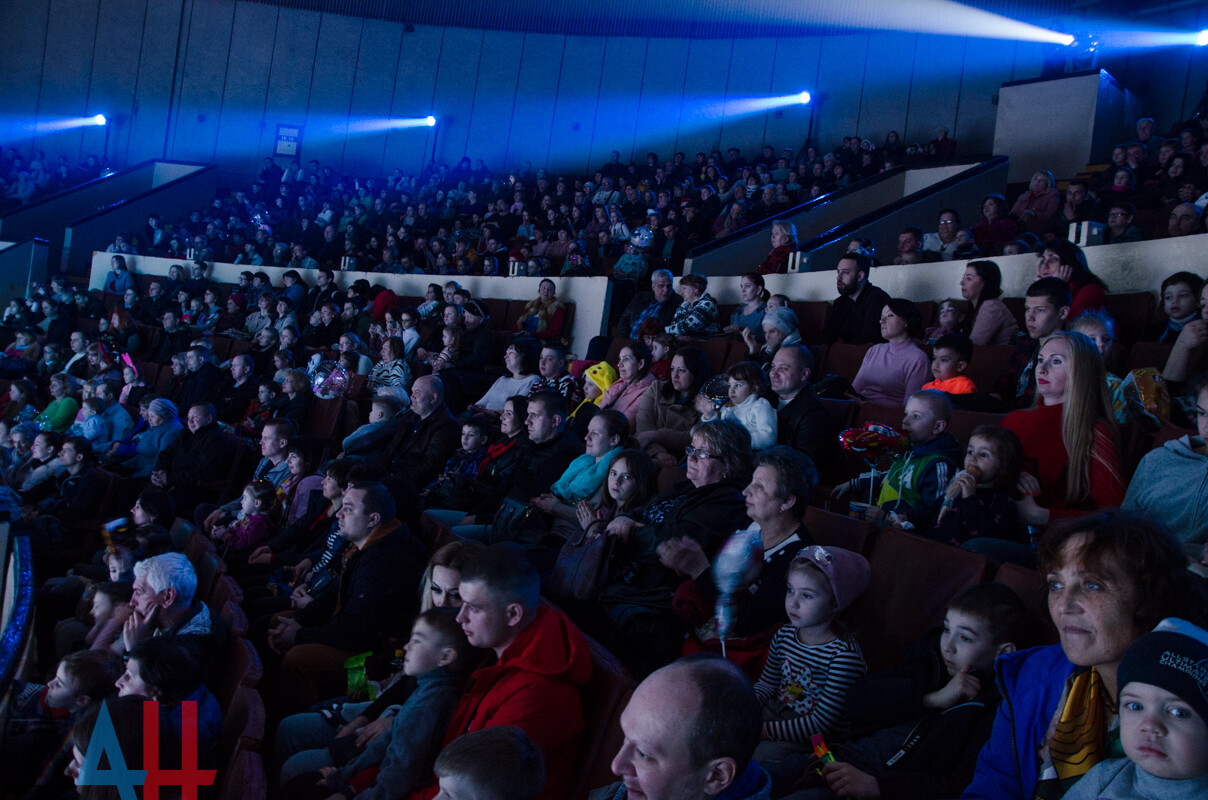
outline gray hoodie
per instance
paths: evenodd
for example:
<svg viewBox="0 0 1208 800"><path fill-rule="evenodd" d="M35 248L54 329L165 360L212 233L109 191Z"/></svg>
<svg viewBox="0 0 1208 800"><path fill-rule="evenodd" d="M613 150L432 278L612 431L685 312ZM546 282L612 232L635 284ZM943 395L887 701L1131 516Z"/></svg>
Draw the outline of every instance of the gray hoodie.
<svg viewBox="0 0 1208 800"><path fill-rule="evenodd" d="M1208 541L1208 457L1199 454L1192 448L1203 448L1205 443L1200 437L1185 436L1167 442L1161 447L1150 452L1142 459L1127 490L1123 508L1143 512L1166 524L1191 556L1198 557L1204 543Z"/></svg>

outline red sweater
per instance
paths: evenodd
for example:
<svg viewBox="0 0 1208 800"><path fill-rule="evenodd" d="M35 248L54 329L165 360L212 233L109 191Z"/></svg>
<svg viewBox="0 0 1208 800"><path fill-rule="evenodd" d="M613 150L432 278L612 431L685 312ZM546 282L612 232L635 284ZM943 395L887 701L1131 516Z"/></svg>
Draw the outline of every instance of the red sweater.
<svg viewBox="0 0 1208 800"><path fill-rule="evenodd" d="M1086 310L1100 310L1104 308L1106 301L1106 291L1096 283L1090 283L1080 286L1070 281L1070 286L1072 302L1066 319L1071 322Z"/></svg>
<svg viewBox="0 0 1208 800"><path fill-rule="evenodd" d="M1103 422L1096 425L1094 446L1089 465L1090 500L1071 508L1065 505L1065 472L1068 462L1068 455L1062 436L1062 404L1010 412L1002 422L1002 427L1016 433L1022 444L1026 470L1034 471L1041 485L1041 495L1036 499L1039 505L1049 509L1053 518L1078 516L1096 508L1117 507L1123 503L1125 490L1120 477L1120 454L1108 428Z"/></svg>
<svg viewBox="0 0 1208 800"><path fill-rule="evenodd" d="M569 795L571 776L579 764L581 738L585 727L580 692L590 679L592 668L589 646L585 637L562 612L540 607L535 620L504 651L499 661L476 671L468 690L460 699L447 729L442 747L463 734L499 725L513 725L522 729L544 752L548 782L539 800L561 800ZM411 794L408 800L430 800L439 792L434 778L430 785Z"/></svg>

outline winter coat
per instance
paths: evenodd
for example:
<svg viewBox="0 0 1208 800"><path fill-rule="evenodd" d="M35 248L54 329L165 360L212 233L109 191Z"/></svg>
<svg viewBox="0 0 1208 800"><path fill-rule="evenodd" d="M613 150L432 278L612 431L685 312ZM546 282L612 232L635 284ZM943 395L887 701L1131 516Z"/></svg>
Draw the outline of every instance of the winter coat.
<svg viewBox="0 0 1208 800"><path fill-rule="evenodd" d="M592 663L587 639L564 614L550 608L538 607L535 618L503 652L499 660L474 672L469 687L458 703L444 737L445 745L461 735L498 725L513 725L522 729L544 754L547 772L546 786L539 800L561 800L569 795L570 781L579 762L580 744L585 725L580 694L592 676ZM437 794L435 782L411 796L409 800L429 800Z"/></svg>

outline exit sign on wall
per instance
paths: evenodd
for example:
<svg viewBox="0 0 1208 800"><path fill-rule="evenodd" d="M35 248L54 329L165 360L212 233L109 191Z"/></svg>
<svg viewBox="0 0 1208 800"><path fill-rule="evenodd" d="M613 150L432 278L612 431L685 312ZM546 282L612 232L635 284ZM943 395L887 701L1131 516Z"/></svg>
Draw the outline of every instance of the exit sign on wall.
<svg viewBox="0 0 1208 800"><path fill-rule="evenodd" d="M302 126L278 124L276 140L275 154L279 156L296 157L299 152L302 133Z"/></svg>

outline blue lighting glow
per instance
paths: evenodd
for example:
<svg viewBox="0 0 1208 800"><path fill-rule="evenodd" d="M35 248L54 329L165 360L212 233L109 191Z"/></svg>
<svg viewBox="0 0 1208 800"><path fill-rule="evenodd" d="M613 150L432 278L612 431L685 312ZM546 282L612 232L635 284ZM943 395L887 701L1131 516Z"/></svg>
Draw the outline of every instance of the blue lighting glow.
<svg viewBox="0 0 1208 800"><path fill-rule="evenodd" d="M1208 29L1206 29L1201 31L1198 35L1196 39L1196 46L1208 46Z"/></svg>
<svg viewBox="0 0 1208 800"><path fill-rule="evenodd" d="M93 124L99 126L103 126L107 124L107 118L102 114L98 114L93 117Z"/></svg>
<svg viewBox="0 0 1208 800"><path fill-rule="evenodd" d="M804 105L810 104L812 97L810 92L806 91L802 91L799 96L799 102Z"/></svg>
<svg viewBox="0 0 1208 800"><path fill-rule="evenodd" d="M432 115L421 118L399 118L355 119L346 123L346 128L349 133L371 133L398 129L435 126L437 120ZM316 125L311 128L330 129L333 134L340 135L345 128L345 123L337 119L331 121L330 125Z"/></svg>

